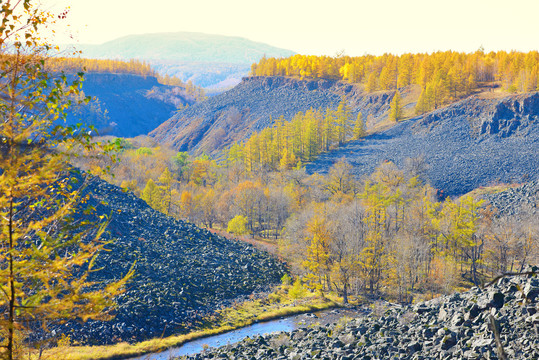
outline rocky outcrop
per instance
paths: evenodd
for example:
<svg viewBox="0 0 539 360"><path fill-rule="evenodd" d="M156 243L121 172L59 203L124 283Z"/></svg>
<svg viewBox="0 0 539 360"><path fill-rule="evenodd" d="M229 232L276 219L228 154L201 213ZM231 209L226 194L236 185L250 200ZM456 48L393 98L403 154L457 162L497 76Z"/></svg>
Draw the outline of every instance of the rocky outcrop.
<svg viewBox="0 0 539 360"><path fill-rule="evenodd" d="M494 114L489 118L484 120L481 125L481 134L497 134L502 137L507 137L519 132L524 132L528 127L539 124L539 93L529 96L520 96L502 101L496 104Z"/></svg>
<svg viewBox="0 0 539 360"><path fill-rule="evenodd" d="M176 220L152 209L142 200L132 194L94 177L84 192L91 195L88 204L96 208L96 214L111 215L105 238L115 240L99 256L95 268L104 268L92 274L92 280L106 283L124 276L134 263L135 275L128 285L126 292L117 298L116 318L108 322L90 321L83 324L71 323L50 328L53 334L67 334L74 340L90 344L114 343L120 341L138 341L150 338L186 332L200 322L201 318L241 297L257 291L264 291L272 284L278 283L286 271L284 264L247 244L217 236L192 224Z"/></svg>
<svg viewBox="0 0 539 360"><path fill-rule="evenodd" d="M376 119L386 113L394 92L387 92L371 94L364 94L356 87L344 82L329 80L303 80L275 76L271 77L245 77L240 84L228 91L181 111L150 133L157 141L170 145L179 151L190 151L194 153L219 151L236 142L247 139L254 131L259 131L273 124L273 121L281 116L290 121L296 113L314 109L336 108L344 95L354 110L354 116L360 109L365 119L371 114Z"/></svg>
<svg viewBox="0 0 539 360"><path fill-rule="evenodd" d="M100 135L113 135L123 137L132 137L140 135L145 135L171 117L180 105L190 105L195 102L193 98L189 96L179 87L168 86L160 84L155 77L129 74L95 73L86 73L82 89L85 95L96 99L87 104L72 106L68 115L68 124L74 124L81 123L86 126L93 125L98 131Z"/></svg>
<svg viewBox="0 0 539 360"><path fill-rule="evenodd" d="M367 137L362 140L351 142L340 148L321 155L318 159L306 166L308 173L326 173L334 163L343 158L354 167L354 174L359 177L371 174L383 161L391 161L400 167L404 167L407 158L423 158L427 177L433 186L440 190L440 197L461 195L481 186L529 181L539 179L539 104L539 93L534 93L521 95L511 95L501 99L487 99L472 97L422 116L399 123L390 129Z"/></svg>
<svg viewBox="0 0 539 360"><path fill-rule="evenodd" d="M194 359L289 359L293 360L308 359L499 359L503 356L508 359L539 359L539 279L537 275L503 278L492 286L482 289L476 287L466 292L438 298L411 306L386 305L380 312L327 326L301 328L292 332L273 335L259 336L190 357ZM537 267L527 269L538 271Z"/></svg>

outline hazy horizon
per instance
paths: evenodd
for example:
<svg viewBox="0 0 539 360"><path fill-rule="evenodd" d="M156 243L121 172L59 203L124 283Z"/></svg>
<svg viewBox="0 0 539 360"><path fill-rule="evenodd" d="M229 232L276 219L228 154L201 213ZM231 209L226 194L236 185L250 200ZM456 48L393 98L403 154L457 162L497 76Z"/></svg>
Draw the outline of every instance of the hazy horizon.
<svg viewBox="0 0 539 360"><path fill-rule="evenodd" d="M62 33L59 43L100 44L129 35L169 32L190 32L239 37L308 55L335 55L338 51L353 56L368 54L434 52L447 50L472 52L482 47L487 51L510 50L524 51L539 50L539 44L536 39L539 28L536 16L539 11L539 2L534 0L514 0L509 7L506 1L490 0L440 2L421 0L398 1L394 0L368 1L337 0L333 2L300 0L293 2L278 0L260 7L248 0L219 1L211 0L196 2L165 0L155 0L151 2L119 0L112 1L100 0L42 0L43 6L56 10L69 6L70 10L65 27L69 33Z"/></svg>

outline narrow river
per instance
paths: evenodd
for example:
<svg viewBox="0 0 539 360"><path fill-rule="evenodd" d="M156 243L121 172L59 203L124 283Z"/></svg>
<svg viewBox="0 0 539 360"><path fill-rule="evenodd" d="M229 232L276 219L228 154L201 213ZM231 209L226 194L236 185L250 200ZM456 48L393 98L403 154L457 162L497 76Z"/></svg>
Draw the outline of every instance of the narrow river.
<svg viewBox="0 0 539 360"><path fill-rule="evenodd" d="M168 360L173 357L184 355L190 355L202 352L205 347L217 347L238 342L247 337L268 334L282 331L289 332L297 328L321 324L326 324L335 322L342 317L353 317L370 313L370 309L363 307L357 307L353 308L344 308L327 310L315 313L296 315L282 319L259 323L218 335L191 341L180 346L158 353L148 354L128 360Z"/></svg>
<svg viewBox="0 0 539 360"><path fill-rule="evenodd" d="M189 355L201 352L206 346L213 347L217 347L238 342L249 336L249 337L283 331L293 331L296 327L295 317L294 317L261 323L257 323L246 327L210 337L194 340L184 344L178 347L169 349L163 352L145 355L129 360L168 360L174 356Z"/></svg>

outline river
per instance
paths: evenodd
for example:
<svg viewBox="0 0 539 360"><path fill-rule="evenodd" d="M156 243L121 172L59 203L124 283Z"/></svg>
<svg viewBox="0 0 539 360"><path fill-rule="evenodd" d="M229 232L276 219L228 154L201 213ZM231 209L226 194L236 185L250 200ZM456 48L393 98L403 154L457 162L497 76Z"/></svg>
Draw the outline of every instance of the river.
<svg viewBox="0 0 539 360"><path fill-rule="evenodd" d="M284 331L289 332L300 327L310 326L318 323L325 324L337 321L340 317L347 316L352 317L357 315L369 313L370 309L360 308L349 308L347 309L335 309L318 312L315 314L303 314L266 322L258 323L225 333L195 340L186 343L180 346L172 348L162 352L144 355L128 360L168 360L174 357L185 355L190 355L202 352L207 347L217 347L238 342L247 337L250 337Z"/></svg>
<svg viewBox="0 0 539 360"><path fill-rule="evenodd" d="M195 354L201 352L206 347L217 347L238 342L249 336L249 337L283 331L291 331L296 328L296 324L294 318L288 318L284 319L276 320L266 322L253 324L246 327L221 334L195 340L186 343L178 347L169 349L163 352L145 355L129 360L168 360L174 356L189 355Z"/></svg>

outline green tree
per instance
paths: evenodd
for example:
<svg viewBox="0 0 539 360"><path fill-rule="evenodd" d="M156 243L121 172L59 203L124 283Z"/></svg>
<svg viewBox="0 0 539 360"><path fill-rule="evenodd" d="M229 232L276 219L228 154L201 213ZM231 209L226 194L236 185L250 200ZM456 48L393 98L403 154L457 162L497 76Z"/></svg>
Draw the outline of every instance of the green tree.
<svg viewBox="0 0 539 360"><path fill-rule="evenodd" d="M365 124L363 120L363 116L361 112L359 112L356 119L354 126L353 133L353 139L358 140L366 135Z"/></svg>
<svg viewBox="0 0 539 360"><path fill-rule="evenodd" d="M85 132L61 125L70 104L66 99L80 91L80 79L68 84L65 76L53 74L46 71L47 59L51 46L45 44L41 30L53 26L57 16L41 9L29 0L1 1L2 22L0 29L0 270L0 309L0 333L1 357L7 359L21 358L28 332L40 325L46 327L47 323L68 319L108 319L107 309L113 306L113 297L119 294L128 277L100 288L90 279L95 257L104 245L99 239L104 229L103 225L97 231L85 220L75 219L74 213L80 205L81 177L71 175L67 161L73 149L83 147L89 150L96 147ZM80 182L74 187L74 181Z"/></svg>
<svg viewBox="0 0 539 360"><path fill-rule="evenodd" d="M248 220L245 216L241 215L236 215L235 217L231 219L228 223L227 230L227 232L238 235L241 235L248 234L248 231L247 226Z"/></svg>
<svg viewBox="0 0 539 360"><path fill-rule="evenodd" d="M395 122L399 121L403 117L402 106L401 102L402 102L401 96L399 91L396 91L391 102L390 107L389 116L389 120Z"/></svg>

